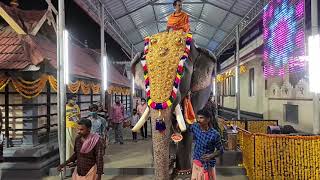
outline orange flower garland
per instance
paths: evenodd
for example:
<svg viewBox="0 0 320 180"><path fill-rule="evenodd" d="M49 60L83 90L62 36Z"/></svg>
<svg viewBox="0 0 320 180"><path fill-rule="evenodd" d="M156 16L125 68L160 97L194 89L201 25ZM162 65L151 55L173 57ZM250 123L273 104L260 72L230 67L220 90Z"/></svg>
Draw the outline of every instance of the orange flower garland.
<svg viewBox="0 0 320 180"><path fill-rule="evenodd" d="M29 81L25 80L20 77L13 77L15 76L10 77L6 75L2 74L1 76L0 74L0 90L2 90L11 80L12 87L21 95L26 98L30 99L36 97L42 92L46 85L47 81L48 81L52 89L56 92L57 92L57 82L56 78L52 75L43 74L40 78L33 81ZM100 88L101 90L100 84L96 84L90 83L86 84L84 81L78 80L74 83L68 84L68 88L71 93L78 93L81 87L81 89L84 94L90 94L91 89L94 94L100 94Z"/></svg>
<svg viewBox="0 0 320 180"><path fill-rule="evenodd" d="M250 132L238 127L238 135L239 143L243 158L243 166L246 170L249 179L259 180L260 179L298 179L296 180L305 179L320 179L320 136L300 136L296 135L292 136L285 135L269 134ZM252 131L264 132L268 125L277 125L276 121L259 120L255 121L248 121L248 129ZM231 122L221 119L217 119L221 125L234 124L238 123L235 121Z"/></svg>
<svg viewBox="0 0 320 180"><path fill-rule="evenodd" d="M1 75L0 78L0 91L9 83L10 79L11 78L5 75Z"/></svg>
<svg viewBox="0 0 320 180"><path fill-rule="evenodd" d="M130 88L127 88L119 87L112 86L108 88L108 93L111 94L117 94L126 95L130 95L131 91L130 92Z"/></svg>
<svg viewBox="0 0 320 180"><path fill-rule="evenodd" d="M37 96L41 93L45 86L48 79L48 76L46 75L42 75L40 78L34 81L29 81L21 80L21 78L19 78L11 77L11 80L13 88L21 95L26 98L30 99Z"/></svg>
<svg viewBox="0 0 320 180"><path fill-rule="evenodd" d="M76 82L72 83L71 82L68 86L69 91L74 94L78 92L80 88L81 84L81 83L78 79Z"/></svg>
<svg viewBox="0 0 320 180"><path fill-rule="evenodd" d="M50 75L49 74L48 81L49 79L49 83L52 89L56 92L57 92L57 81L54 76Z"/></svg>
<svg viewBox="0 0 320 180"><path fill-rule="evenodd" d="M249 179L300 179L320 179L320 163L319 159L320 155L320 136L297 136L279 135L256 133L251 133L238 127L240 142L240 146L243 156L243 165L246 169Z"/></svg>
<svg viewBox="0 0 320 180"><path fill-rule="evenodd" d="M91 86L91 87L93 94L100 94L101 88L100 84L96 84L92 83Z"/></svg>
<svg viewBox="0 0 320 180"><path fill-rule="evenodd" d="M86 94L90 94L91 89L90 88L90 84L86 84L85 82L81 81L81 89L83 93L83 94L88 95Z"/></svg>

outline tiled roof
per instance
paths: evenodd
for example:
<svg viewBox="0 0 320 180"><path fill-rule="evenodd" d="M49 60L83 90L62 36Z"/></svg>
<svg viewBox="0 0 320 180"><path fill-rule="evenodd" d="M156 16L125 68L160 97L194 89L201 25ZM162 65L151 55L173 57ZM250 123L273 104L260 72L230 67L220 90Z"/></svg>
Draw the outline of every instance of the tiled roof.
<svg viewBox="0 0 320 180"><path fill-rule="evenodd" d="M0 5L13 20L27 33L30 33L44 15L45 15L46 11L47 10L39 11L31 11L23 10L11 7L4 4L0 2Z"/></svg>
<svg viewBox="0 0 320 180"><path fill-rule="evenodd" d="M21 70L25 68L29 65L37 65L41 63L46 59L55 68L57 67L56 52L56 44L52 42L43 35L39 34L35 37L30 35L22 36L16 34L9 26L0 31L0 70ZM88 78L101 79L101 73L99 63L100 59L99 54L95 55L88 53L88 50L71 43L69 51L70 62L69 63L71 68L70 73L79 76ZM123 86L130 87L130 83L128 79L120 74L112 65L109 65L109 82L115 84Z"/></svg>
<svg viewBox="0 0 320 180"><path fill-rule="evenodd" d="M29 34L25 35L19 35L9 26L0 29L0 70L22 70L31 65L38 65L48 59L50 65L56 68L57 66L57 57L56 44L40 33L35 36ZM70 73L74 75L86 78L101 79L101 75L99 63L99 56L89 53L87 49L82 48L70 42L69 53L69 57ZM16 13L19 15L18 22L22 22L21 18L28 24L24 23L24 28L27 24L32 25L43 16L43 12L31 11L24 11L6 6L0 3L0 6L5 6L6 10L15 17ZM120 74L114 67L110 65L108 74L109 74L109 83L130 87L130 83L128 79ZM34 16L27 16L32 15Z"/></svg>
<svg viewBox="0 0 320 180"><path fill-rule="evenodd" d="M25 45L24 41L9 27L6 27L4 30L0 31L0 69L22 69L29 65L31 60L30 60L28 56L26 56Z"/></svg>

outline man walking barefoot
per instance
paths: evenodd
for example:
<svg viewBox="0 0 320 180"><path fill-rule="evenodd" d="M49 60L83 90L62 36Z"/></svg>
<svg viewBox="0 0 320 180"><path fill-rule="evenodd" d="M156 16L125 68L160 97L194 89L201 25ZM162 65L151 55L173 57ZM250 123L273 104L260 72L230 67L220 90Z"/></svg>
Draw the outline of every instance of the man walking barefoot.
<svg viewBox="0 0 320 180"><path fill-rule="evenodd" d="M65 166L72 163L76 163L76 168L73 173L72 180L101 180L101 176L103 173L104 163L103 159L104 151L104 144L102 138L98 134L94 134L90 132L91 127L92 125L90 120L86 119L81 119L78 123L78 135L76 138L74 148L74 152L70 158L65 163L58 166L58 171L62 171Z"/></svg>

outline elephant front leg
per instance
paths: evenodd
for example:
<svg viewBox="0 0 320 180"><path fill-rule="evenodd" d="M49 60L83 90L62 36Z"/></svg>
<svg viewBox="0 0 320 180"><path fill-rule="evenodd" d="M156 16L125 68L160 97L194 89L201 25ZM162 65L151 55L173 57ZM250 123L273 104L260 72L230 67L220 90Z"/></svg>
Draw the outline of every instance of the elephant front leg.
<svg viewBox="0 0 320 180"><path fill-rule="evenodd" d="M153 137L153 146L154 158L155 178L157 180L168 180L170 179L169 166L170 162L169 155L170 130L171 125L171 121L170 116L171 118L170 110L164 110L160 113L163 114L160 116L164 117L166 125L166 129L165 131L161 133L155 129L156 118L158 117L158 111L151 111L152 123Z"/></svg>
<svg viewBox="0 0 320 180"><path fill-rule="evenodd" d="M178 144L176 156L176 169L178 174L188 174L191 172L192 166L192 160L191 156L192 152L192 134L187 130L186 132L182 133L183 137L183 140Z"/></svg>

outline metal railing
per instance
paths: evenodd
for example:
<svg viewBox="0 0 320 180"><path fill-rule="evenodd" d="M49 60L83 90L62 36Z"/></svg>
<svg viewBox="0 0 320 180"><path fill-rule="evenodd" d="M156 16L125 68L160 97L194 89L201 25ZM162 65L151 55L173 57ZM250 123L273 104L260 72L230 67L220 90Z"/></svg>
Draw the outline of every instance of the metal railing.
<svg viewBox="0 0 320 180"><path fill-rule="evenodd" d="M123 47L128 53L132 53L132 49L134 53L138 52L133 45L133 44L129 39L115 19L103 4L100 0L79 0L76 2L86 5L88 8L88 12L90 16L94 16L92 18L97 21L98 24L100 24L101 5L104 9L104 12L105 30L109 35L113 37L113 39L119 43L121 47Z"/></svg>
<svg viewBox="0 0 320 180"><path fill-rule="evenodd" d="M256 19L260 14L263 10L263 9L269 2L269 0L259 0L250 10L241 20L237 26L231 31L228 36L226 36L222 42L217 48L215 51L215 55L218 57L222 54L225 49L232 43L235 42L235 36L237 27L238 25L239 26L239 30L240 34L248 28L250 24L256 20Z"/></svg>

